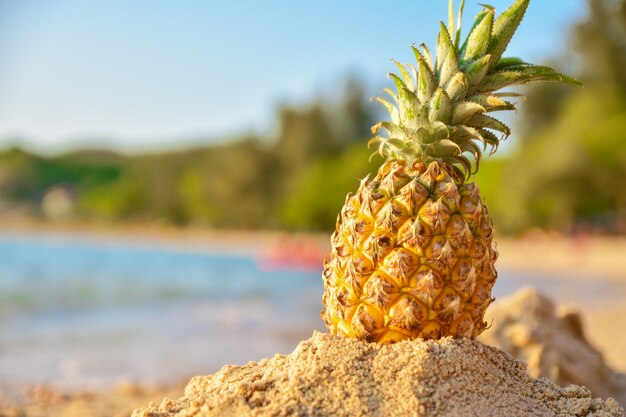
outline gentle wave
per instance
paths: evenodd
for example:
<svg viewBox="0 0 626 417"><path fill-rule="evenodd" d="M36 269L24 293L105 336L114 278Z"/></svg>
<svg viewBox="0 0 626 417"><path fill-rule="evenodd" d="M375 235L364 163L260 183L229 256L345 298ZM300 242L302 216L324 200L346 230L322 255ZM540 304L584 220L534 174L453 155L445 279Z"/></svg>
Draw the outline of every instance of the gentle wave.
<svg viewBox="0 0 626 417"><path fill-rule="evenodd" d="M314 329L324 329L319 314L323 289L320 271L292 270L262 271L251 256L213 254L207 251L174 249L155 245L138 245L122 241L76 239L70 236L47 238L26 235L0 237L0 396L14 395L28 386L41 382L65 389L103 389L124 379L147 383L176 381L194 374L212 372L227 363L235 364L291 351L299 341L308 337ZM504 270L494 289L495 297L501 297L525 285L533 285L558 300L589 303L623 297L623 288L619 291L608 281L585 279L570 280L568 276L546 278Z"/></svg>

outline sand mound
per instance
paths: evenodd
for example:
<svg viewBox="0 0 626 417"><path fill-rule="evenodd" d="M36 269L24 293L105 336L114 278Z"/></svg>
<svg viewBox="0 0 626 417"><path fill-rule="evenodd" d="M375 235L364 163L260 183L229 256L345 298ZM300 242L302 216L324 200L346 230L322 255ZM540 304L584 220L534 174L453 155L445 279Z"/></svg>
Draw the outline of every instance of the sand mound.
<svg viewBox="0 0 626 417"><path fill-rule="evenodd" d="M584 334L581 317L577 312L561 307L557 307L546 297L530 287L519 291L509 297L494 303L487 312L486 320L492 324L491 328L480 336L479 340L487 344L497 347L528 363L528 371L534 378L547 377L562 386L573 384L587 386L595 397L612 397L622 404L626 404L626 375L615 372L605 364L601 353L591 346Z"/></svg>
<svg viewBox="0 0 626 417"><path fill-rule="evenodd" d="M623 416L623 409L612 399L605 400L593 399L586 388L574 386L562 388L545 379L534 379L527 375L524 363L499 350L476 341L446 338L439 341L407 341L388 346L381 346L315 332L311 339L301 342L293 353L238 367L227 366L212 376L193 378L185 389L185 396L175 401L165 399L161 404L134 411L132 417L209 416L496 416L518 416L522 415L545 416Z"/></svg>

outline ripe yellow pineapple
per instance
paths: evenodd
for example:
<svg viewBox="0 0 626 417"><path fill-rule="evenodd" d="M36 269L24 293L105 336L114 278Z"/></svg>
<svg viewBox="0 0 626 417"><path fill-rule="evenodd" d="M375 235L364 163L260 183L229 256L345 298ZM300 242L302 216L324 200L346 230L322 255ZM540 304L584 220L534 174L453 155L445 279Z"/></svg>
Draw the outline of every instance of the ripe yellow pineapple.
<svg viewBox="0 0 626 417"><path fill-rule="evenodd" d="M548 67L531 65L517 58L502 58L503 53L522 19L530 0L518 0L496 19L494 7L487 6L479 13L466 40L460 44L462 0L455 29L453 9L451 0L448 26L441 22L435 61L425 44L413 49L418 66L396 64L400 75L389 74L398 91L384 90L396 103L377 97L390 113L391 121L378 123L371 130L377 135L369 143L378 145L377 153L387 158L374 177L363 179L356 193L348 195L331 239L332 251L325 259L323 308L322 317L331 333L382 343L391 343L409 338L438 338L448 335L474 338L486 328L484 312L492 300L491 291L497 277L494 264L498 254L493 245L493 224L475 183L465 181L476 171L484 149L496 150L501 140L511 133L507 126L486 113L514 109L514 104L504 99L519 94L497 91L504 87L538 81L579 82Z"/></svg>

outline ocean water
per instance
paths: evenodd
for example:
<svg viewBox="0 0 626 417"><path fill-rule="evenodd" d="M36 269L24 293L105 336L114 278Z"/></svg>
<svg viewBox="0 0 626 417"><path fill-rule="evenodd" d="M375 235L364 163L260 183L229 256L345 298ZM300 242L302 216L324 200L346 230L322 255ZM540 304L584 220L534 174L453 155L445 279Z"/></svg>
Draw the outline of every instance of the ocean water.
<svg viewBox="0 0 626 417"><path fill-rule="evenodd" d="M251 254L233 255L181 245L175 247L146 242L88 238L69 235L41 236L22 234L0 234L0 397L17 395L30 386L42 382L66 390L100 390L123 381L146 383L169 383L184 380L192 375L212 373L225 364L241 364L279 353L288 353L314 330L324 330L320 315L322 290L321 270L300 270L262 271ZM572 280L567 276L546 278L539 275L530 276L510 271L502 271L493 293L499 298L525 285L534 285L560 302L579 303L600 302L624 296L623 287L616 291L615 284L601 278Z"/></svg>
<svg viewBox="0 0 626 417"><path fill-rule="evenodd" d="M227 363L243 363L279 352L287 353L302 339L324 326L320 318L322 284L319 271L282 271L264 272L258 268L252 256L220 255L191 248L86 239L74 236L43 236L0 236L0 395L12 395L35 383L44 382L63 389L97 390L127 380L149 383L166 383L215 370Z"/></svg>

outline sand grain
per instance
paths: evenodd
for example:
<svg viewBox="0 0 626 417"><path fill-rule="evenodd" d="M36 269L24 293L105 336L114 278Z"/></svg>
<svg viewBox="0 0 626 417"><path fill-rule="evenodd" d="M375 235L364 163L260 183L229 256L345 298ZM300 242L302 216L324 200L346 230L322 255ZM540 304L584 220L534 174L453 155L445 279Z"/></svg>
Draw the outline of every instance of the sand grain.
<svg viewBox="0 0 626 417"><path fill-rule="evenodd" d="M300 343L293 353L287 356L278 355L272 358L238 367L228 366L210 376L192 378L185 390L185 395L176 401L165 399L162 403L134 411L133 417L280 416L477 416L557 416L623 416L623 409L613 400L593 399L586 388L575 386L561 388L546 379L534 379L527 375L524 363L499 350L476 341L446 338L439 341L408 341L388 346L381 346L316 332L310 339Z"/></svg>

